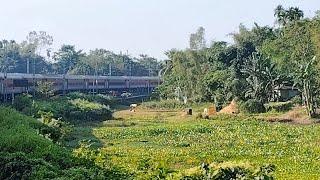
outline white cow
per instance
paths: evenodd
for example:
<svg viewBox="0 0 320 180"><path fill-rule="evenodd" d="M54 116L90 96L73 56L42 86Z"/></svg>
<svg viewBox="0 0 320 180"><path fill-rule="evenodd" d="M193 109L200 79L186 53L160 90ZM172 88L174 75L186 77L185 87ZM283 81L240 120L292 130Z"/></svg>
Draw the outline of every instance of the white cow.
<svg viewBox="0 0 320 180"><path fill-rule="evenodd" d="M135 108L139 105L135 104L130 104L130 110L131 112L135 112Z"/></svg>

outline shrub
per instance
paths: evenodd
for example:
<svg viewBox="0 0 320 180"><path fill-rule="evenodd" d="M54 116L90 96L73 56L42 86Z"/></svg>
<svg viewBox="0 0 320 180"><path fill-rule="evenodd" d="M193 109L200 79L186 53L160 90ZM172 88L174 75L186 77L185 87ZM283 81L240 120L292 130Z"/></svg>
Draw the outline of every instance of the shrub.
<svg viewBox="0 0 320 180"><path fill-rule="evenodd" d="M29 111L31 106L32 106L32 103L31 96L27 94L23 94L16 96L13 103L13 107L17 110L19 111L29 113L26 111Z"/></svg>
<svg viewBox="0 0 320 180"><path fill-rule="evenodd" d="M301 96L298 95L294 97L291 99L291 101L293 104L294 105L302 105L303 101L302 103L302 99Z"/></svg>
<svg viewBox="0 0 320 180"><path fill-rule="evenodd" d="M77 92L72 92L67 95L68 98L72 100L73 99L83 99L92 102L94 102L105 105L111 105L115 104L115 99L108 95L99 94L95 95L86 94Z"/></svg>
<svg viewBox="0 0 320 180"><path fill-rule="evenodd" d="M275 166L270 164L262 166L257 168L247 164L236 164L230 163L212 164L208 164L204 163L200 166L202 167L193 168L182 173L177 175L175 179L273 179L273 173L275 169Z"/></svg>
<svg viewBox="0 0 320 180"><path fill-rule="evenodd" d="M259 101L254 99L251 99L243 103L241 103L240 107L241 111L245 112L246 113L261 113L266 112L266 108L265 108L263 103Z"/></svg>
<svg viewBox="0 0 320 180"><path fill-rule="evenodd" d="M152 101L142 103L142 107L148 108L151 109L181 109L186 107L186 106L183 102L171 99L167 99L169 100Z"/></svg>
<svg viewBox="0 0 320 180"><path fill-rule="evenodd" d="M0 159L0 179L29 179L32 175L37 167L42 166L43 169L46 165L44 161L40 159L36 159L28 158L25 153L19 152L17 153L0 153L1 154ZM44 168L48 169L50 168L46 167Z"/></svg>
<svg viewBox="0 0 320 180"><path fill-rule="evenodd" d="M269 111L283 112L291 110L292 106L293 108L293 103L289 101L287 102L273 102L266 104L266 110Z"/></svg>
<svg viewBox="0 0 320 180"><path fill-rule="evenodd" d="M74 157L69 150L66 149L55 144L39 135L38 132L43 130L44 124L30 117L21 114L11 109L3 107L0 107L0 131L2 135L0 137L0 179L128 179L129 174L123 171L110 169L104 169L95 164L92 159Z"/></svg>
<svg viewBox="0 0 320 180"><path fill-rule="evenodd" d="M38 80L37 85L36 91L38 95L42 98L48 99L49 98L54 95L55 90L54 89L53 87L54 83L53 82L45 81L39 81Z"/></svg>
<svg viewBox="0 0 320 180"><path fill-rule="evenodd" d="M40 118L42 114L48 113L52 113L52 118L56 119L60 119L60 118L65 121L101 121L109 119L112 117L112 113L109 107L109 106L104 105L99 103L93 102L83 99L73 99L69 100L65 98L59 98L59 99L48 102L44 102L44 101L37 102L37 106L35 107L38 113L37 113L36 117Z"/></svg>
<svg viewBox="0 0 320 180"><path fill-rule="evenodd" d="M75 107L75 111L70 112L70 117L68 118L75 120L95 121L101 121L109 119L112 117L112 114L109 107L108 106L97 103L86 101L88 100L80 99L76 99L74 100L70 100L71 105Z"/></svg>

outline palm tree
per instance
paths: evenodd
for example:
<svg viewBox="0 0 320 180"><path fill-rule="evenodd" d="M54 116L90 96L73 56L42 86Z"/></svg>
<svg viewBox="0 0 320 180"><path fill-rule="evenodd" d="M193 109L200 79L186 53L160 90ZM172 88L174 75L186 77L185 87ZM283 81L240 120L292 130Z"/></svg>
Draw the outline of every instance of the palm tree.
<svg viewBox="0 0 320 180"><path fill-rule="evenodd" d="M304 16L304 14L302 10L301 10L297 7L291 7L287 10L282 7L284 6L278 5L275 10L274 13L275 11L274 15L276 18L277 23L282 26L286 26L289 23L294 22L303 18Z"/></svg>
<svg viewBox="0 0 320 180"><path fill-rule="evenodd" d="M281 25L285 26L286 24L286 11L283 7L282 5L278 5L275 10L274 15L276 18L276 22L280 25Z"/></svg>

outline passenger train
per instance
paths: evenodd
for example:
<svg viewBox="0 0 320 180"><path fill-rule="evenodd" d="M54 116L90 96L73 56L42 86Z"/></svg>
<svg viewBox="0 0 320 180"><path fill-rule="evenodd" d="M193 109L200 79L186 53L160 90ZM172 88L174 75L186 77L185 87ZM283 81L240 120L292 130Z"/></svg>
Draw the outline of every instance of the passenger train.
<svg viewBox="0 0 320 180"><path fill-rule="evenodd" d="M42 81L47 81L52 82L54 91L57 93L63 93L72 91L93 92L122 91L126 91L135 92L137 91L142 92L149 93L162 82L159 77L146 77L124 76L102 76L80 75L64 75L34 74L12 73L0 73L0 94L5 95L10 95L14 96L16 94L32 92L37 88L37 82Z"/></svg>

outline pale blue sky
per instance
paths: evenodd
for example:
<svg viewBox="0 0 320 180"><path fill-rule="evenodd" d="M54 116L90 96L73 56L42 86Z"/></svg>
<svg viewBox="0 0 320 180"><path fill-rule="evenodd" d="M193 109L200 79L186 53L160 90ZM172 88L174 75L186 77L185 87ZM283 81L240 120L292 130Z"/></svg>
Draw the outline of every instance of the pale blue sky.
<svg viewBox="0 0 320 180"><path fill-rule="evenodd" d="M320 9L320 0L201 0L0 0L1 7L0 16L0 39L14 39L20 41L24 40L29 31L35 30L37 31L42 30L46 31L54 37L54 42L53 46L55 50L63 44L71 44L86 51L96 48L103 48L117 52L128 50L129 54L136 56L142 53L162 59L165 58L164 52L172 48L185 49L188 45L189 34L193 32L200 26L205 27L207 40L209 42L212 40L221 40L230 41L229 33L237 31L237 27L241 22L250 27L255 22L264 25L274 25L273 9L280 4L286 7L291 6L297 6L304 10L306 16L313 16L315 11Z"/></svg>

